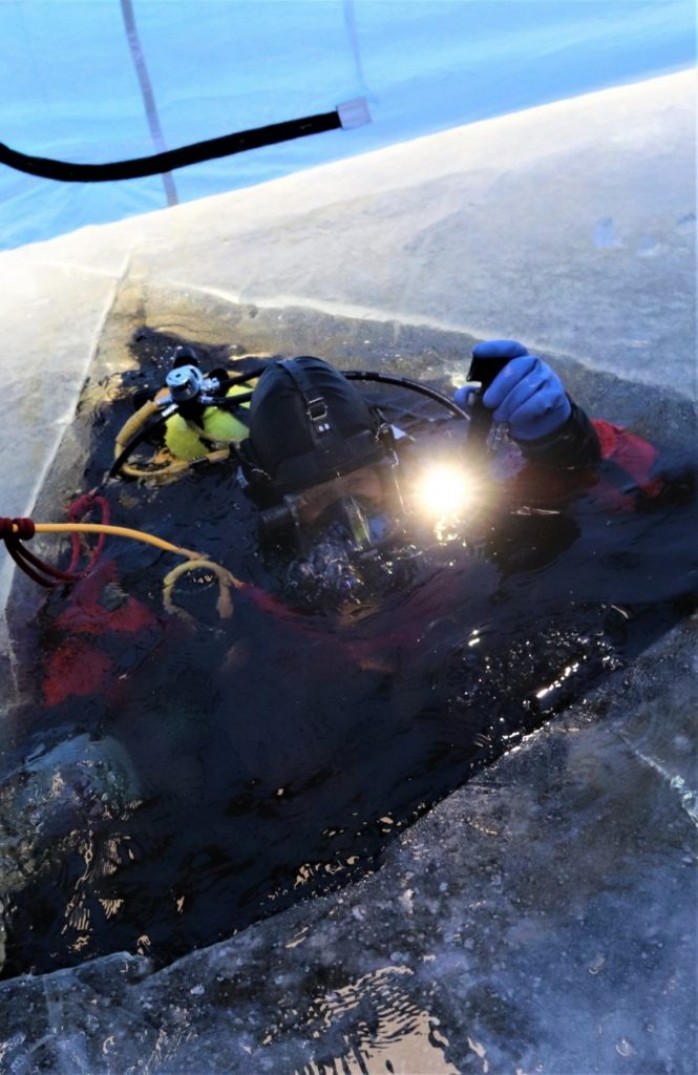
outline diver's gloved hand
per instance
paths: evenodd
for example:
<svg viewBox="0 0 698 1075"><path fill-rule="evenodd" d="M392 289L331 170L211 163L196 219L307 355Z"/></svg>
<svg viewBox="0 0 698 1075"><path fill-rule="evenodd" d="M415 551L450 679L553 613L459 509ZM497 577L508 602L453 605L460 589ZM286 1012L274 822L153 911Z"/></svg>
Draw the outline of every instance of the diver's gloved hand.
<svg viewBox="0 0 698 1075"><path fill-rule="evenodd" d="M526 348L516 340L487 340L475 346L472 353L472 360L468 375L469 381L474 381L480 383L485 391L490 387L497 375L512 359L528 355ZM453 400L459 407L466 407L471 399L472 387L467 383L454 391Z"/></svg>
<svg viewBox="0 0 698 1075"><path fill-rule="evenodd" d="M565 424L571 413L571 403L559 378L549 366L538 357L528 355L515 358L499 373L488 390L483 395L483 404L493 410L494 421L507 423L512 438L521 441L537 440L556 432Z"/></svg>
<svg viewBox="0 0 698 1075"><path fill-rule="evenodd" d="M548 365L536 356L530 355L521 343L511 340L494 340L481 343L474 349L473 357L485 362L490 359L501 364L503 359L508 360L481 397L484 405L493 411L493 420L497 423L506 423L513 438L519 441L533 441L553 434L563 426L571 414L571 403L559 378Z"/></svg>

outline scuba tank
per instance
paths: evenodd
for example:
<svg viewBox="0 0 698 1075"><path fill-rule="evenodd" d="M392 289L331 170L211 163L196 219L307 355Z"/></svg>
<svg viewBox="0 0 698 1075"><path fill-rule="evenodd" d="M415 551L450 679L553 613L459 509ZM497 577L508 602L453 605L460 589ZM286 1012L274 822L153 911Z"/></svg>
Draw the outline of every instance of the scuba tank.
<svg viewBox="0 0 698 1075"><path fill-rule="evenodd" d="M166 390L178 409L165 421L164 444L175 458L189 461L206 457L213 448L240 442L247 434L247 426L226 407L226 400L233 404L234 397L249 393L249 385L238 383L226 388L229 376L225 370L217 370L206 377L199 368L194 355L185 347L178 350L172 369L166 377ZM249 408L249 402L240 404Z"/></svg>

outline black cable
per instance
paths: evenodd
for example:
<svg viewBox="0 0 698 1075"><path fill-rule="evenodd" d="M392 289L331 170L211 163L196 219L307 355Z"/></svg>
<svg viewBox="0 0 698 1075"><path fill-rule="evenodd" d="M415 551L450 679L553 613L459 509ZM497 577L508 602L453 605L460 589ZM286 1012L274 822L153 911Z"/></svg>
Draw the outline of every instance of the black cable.
<svg viewBox="0 0 698 1075"><path fill-rule="evenodd" d="M168 409L160 412L155 415L143 426L139 429L127 443L112 464L107 474L107 478L111 478L116 476L123 465L137 446L145 440L157 427L165 422L174 412Z"/></svg>
<svg viewBox="0 0 698 1075"><path fill-rule="evenodd" d="M350 370L339 371L349 380L370 381L394 385L422 394L440 404L457 417L470 421L472 417L448 396L439 390L412 379L377 371ZM250 402L253 396L253 390L230 397L214 398L211 404L227 410L231 410L243 404ZM226 387L236 384L243 384L260 374L268 363L268 360L260 360L260 368L252 372L229 377L226 383Z"/></svg>
<svg viewBox="0 0 698 1075"><path fill-rule="evenodd" d="M144 157L103 164L81 164L28 155L0 143L0 163L19 171L43 178L65 182L101 182L132 179L170 172L175 169L265 146L340 128L342 124L338 109L328 112L222 136Z"/></svg>
<svg viewBox="0 0 698 1075"><path fill-rule="evenodd" d="M343 375L349 380L370 381L394 385L422 394L443 406L459 418L470 421L470 415L457 405L450 397L436 389L411 379L376 371L342 370ZM173 414L169 408L155 416L130 439L113 463L108 473L108 477L115 476L136 447L146 439L153 430ZM251 401L253 397L253 390L231 396L211 397L207 405L214 406L226 411L232 411ZM244 384L257 375L256 371L231 376L227 379L226 388L236 384ZM261 365L266 365L263 359Z"/></svg>
<svg viewBox="0 0 698 1075"><path fill-rule="evenodd" d="M237 409L245 404L250 403L253 397L253 391L251 390L246 392L237 394L231 397L225 396L224 397L214 396L210 397L210 401L207 405L216 407L225 411L232 411Z"/></svg>
<svg viewBox="0 0 698 1075"><path fill-rule="evenodd" d="M445 394L436 389L411 379L376 371L344 370L342 372L347 379L370 381L395 385L417 392L439 403L459 418L470 421L470 415Z"/></svg>

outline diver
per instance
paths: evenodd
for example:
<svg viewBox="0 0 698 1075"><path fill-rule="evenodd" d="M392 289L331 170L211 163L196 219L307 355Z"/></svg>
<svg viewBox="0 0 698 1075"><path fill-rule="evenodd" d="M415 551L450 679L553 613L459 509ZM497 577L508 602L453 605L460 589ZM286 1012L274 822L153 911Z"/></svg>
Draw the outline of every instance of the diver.
<svg viewBox="0 0 698 1075"><path fill-rule="evenodd" d="M206 380L190 350L180 348L168 384L180 406L177 414L168 395L163 408L165 443L176 465L191 469L197 488L218 482L217 503L227 498L238 514L214 527L236 574L261 579L262 586L236 580L239 594L254 597L264 613L287 619L296 611L372 613L385 596L412 586L430 565L448 560L457 546L471 559L490 559L502 574L541 568L576 542L582 523L567 506L588 498L605 526L605 513L622 514L662 500L666 492L656 448L640 437L603 419L591 419L569 395L552 367L514 340L488 340L476 345L465 383L453 393L382 372L340 370L319 357L272 358L243 363L254 385L249 392L221 369ZM70 701L73 696L97 696L106 680L114 693L138 673L131 664L172 636L174 628L142 595L122 590L112 560L91 567L48 628L52 635L44 661L43 698L50 707ZM225 529L245 522L236 499L240 492L257 529L257 544L244 565L230 558L237 550ZM141 500L141 510L157 510L168 491ZM116 469L131 449L118 442ZM220 410L209 386L222 384ZM178 538L190 525L190 516L180 522ZM222 429L233 435L227 444L219 439Z"/></svg>
<svg viewBox="0 0 698 1075"><path fill-rule="evenodd" d="M371 401L366 390L371 375L340 371L319 358L309 356L270 361L252 393L248 435L239 446L239 481L258 510L261 548L276 551L287 565L280 584L285 594L309 606L349 598L356 604L375 597L383 582L396 587L409 584L409 564L434 540L427 523L451 521L451 536L469 542L471 551L489 547L504 565L507 545L514 546L519 565L525 561L520 535L505 537L511 518L535 515L534 528L525 525L542 556L555 556L555 545L571 543L578 531L561 510L574 495L594 487L596 498L615 509L627 510L637 498L657 494L659 486L653 472L658 452L641 438L604 420L590 420L548 364L514 340L488 340L476 346L466 383L450 399L434 394L437 404L426 417L411 413L398 377ZM541 534L551 534L547 554L540 551ZM388 572L383 571L386 550L391 550ZM603 462L607 472L602 481L598 471Z"/></svg>
<svg viewBox="0 0 698 1075"><path fill-rule="evenodd" d="M664 557L651 525L664 517L655 508L691 498L683 480L665 481L657 449L629 431L586 415L549 365L515 340L488 340L476 346L465 383L454 392L373 371L341 371L318 357L268 358L253 365L254 385L246 394L222 372L207 379L186 362L176 367L172 387L205 395L184 400L193 458L183 460L184 485L151 489L135 484L131 498L181 544L192 524L217 534L222 559L238 575L234 617L195 628L155 607L151 561L123 579L110 559L97 564L47 618L41 689L49 730L0 789L0 813L27 819L12 841L38 865L31 897L13 904L14 876L7 896L12 937L8 966L50 966L31 916L41 892L53 907L49 879L55 846L77 855L86 832L95 843L83 884L85 907L99 923L101 900L120 900L138 854L142 817L148 809L179 810L183 886L201 859L201 834L212 819L242 888L258 868L263 890L272 843L283 876L300 821L293 812L284 836L269 837L287 799L316 796L331 831L343 829L342 803L359 825L430 798L437 762L446 774L440 794L513 743L574 696L578 668L600 675L618 666L611 635L632 620L625 606L670 604L692 585L676 576L691 556L678 544ZM56 959L69 960L63 946L101 943L56 918ZM236 820L249 806L260 837L243 856ZM366 763L366 742L381 776L353 785L352 759ZM215 485L211 521L192 509L193 497ZM309 846L320 859L328 843L303 814ZM648 535L643 548L634 542L625 520L638 520ZM121 832L124 866L114 860L113 832ZM227 914L228 898L211 905L207 914ZM248 524L256 538L240 541L236 529ZM176 453L181 426L165 433ZM133 445L119 441L117 464ZM161 411L167 422L173 411L170 397ZM342 757L341 773L327 762ZM197 599L211 593L197 584Z"/></svg>

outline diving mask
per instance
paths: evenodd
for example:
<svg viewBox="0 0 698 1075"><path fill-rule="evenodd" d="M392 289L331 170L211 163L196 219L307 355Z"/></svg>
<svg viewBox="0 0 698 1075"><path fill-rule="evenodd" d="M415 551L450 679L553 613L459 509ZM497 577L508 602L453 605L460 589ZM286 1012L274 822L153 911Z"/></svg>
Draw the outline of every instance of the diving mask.
<svg viewBox="0 0 698 1075"><path fill-rule="evenodd" d="M282 501L259 513L259 540L268 546L306 548L318 541L318 537L330 532L357 554L381 544L395 528L391 513L401 505L394 467L380 464L294 494L286 494Z"/></svg>

